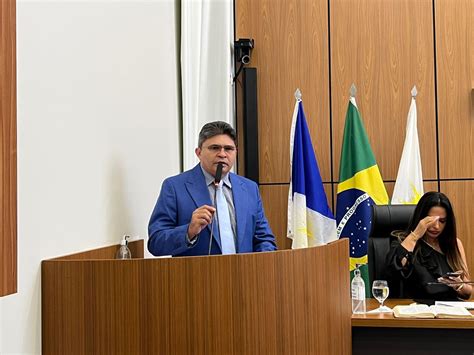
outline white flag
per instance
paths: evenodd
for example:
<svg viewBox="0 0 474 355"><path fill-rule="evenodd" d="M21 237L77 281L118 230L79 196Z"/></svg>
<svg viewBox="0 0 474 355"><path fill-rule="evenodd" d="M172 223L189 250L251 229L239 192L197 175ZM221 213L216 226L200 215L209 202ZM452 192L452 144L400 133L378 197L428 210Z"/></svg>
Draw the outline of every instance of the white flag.
<svg viewBox="0 0 474 355"><path fill-rule="evenodd" d="M394 204L416 204L423 194L423 183L421 161L418 136L417 127L417 112L415 99L413 96L411 102L407 120L406 136L398 172L391 203Z"/></svg>

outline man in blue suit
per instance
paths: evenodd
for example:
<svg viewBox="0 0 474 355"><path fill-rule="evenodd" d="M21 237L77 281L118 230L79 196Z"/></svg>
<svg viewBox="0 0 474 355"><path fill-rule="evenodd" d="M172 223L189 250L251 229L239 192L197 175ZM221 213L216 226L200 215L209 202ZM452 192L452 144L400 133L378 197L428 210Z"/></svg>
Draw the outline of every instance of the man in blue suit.
<svg viewBox="0 0 474 355"><path fill-rule="evenodd" d="M195 152L201 163L192 169L173 177L168 178L163 182L160 194L149 222L149 232L148 249L154 255L190 256L196 255L245 253L276 250L275 239L265 216L258 188L255 182L230 172L236 158L236 132L230 125L224 122L216 121L204 125L199 135L198 147ZM214 184L218 163L223 165L222 179L219 185ZM218 222L210 223L216 219L216 207L212 204L219 187ZM211 244L211 226L213 227Z"/></svg>

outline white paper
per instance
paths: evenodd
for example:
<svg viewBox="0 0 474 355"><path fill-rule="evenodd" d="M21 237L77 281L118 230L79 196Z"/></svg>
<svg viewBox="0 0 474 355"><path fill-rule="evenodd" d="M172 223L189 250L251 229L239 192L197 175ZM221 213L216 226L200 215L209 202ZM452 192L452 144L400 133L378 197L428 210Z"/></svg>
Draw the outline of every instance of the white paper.
<svg viewBox="0 0 474 355"><path fill-rule="evenodd" d="M437 301L436 300L435 305L452 306L456 307L460 307L471 310L472 309L474 309L474 302L456 301Z"/></svg>

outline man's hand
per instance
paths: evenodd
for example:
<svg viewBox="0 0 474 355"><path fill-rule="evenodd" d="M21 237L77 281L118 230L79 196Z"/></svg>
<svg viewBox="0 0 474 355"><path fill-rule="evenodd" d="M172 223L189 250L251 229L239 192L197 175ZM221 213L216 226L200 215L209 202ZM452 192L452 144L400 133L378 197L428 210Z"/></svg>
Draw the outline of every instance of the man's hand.
<svg viewBox="0 0 474 355"><path fill-rule="evenodd" d="M214 207L208 205L204 205L194 210L191 221L188 228L188 235L190 240L193 240L207 225L211 223L213 215L216 211Z"/></svg>

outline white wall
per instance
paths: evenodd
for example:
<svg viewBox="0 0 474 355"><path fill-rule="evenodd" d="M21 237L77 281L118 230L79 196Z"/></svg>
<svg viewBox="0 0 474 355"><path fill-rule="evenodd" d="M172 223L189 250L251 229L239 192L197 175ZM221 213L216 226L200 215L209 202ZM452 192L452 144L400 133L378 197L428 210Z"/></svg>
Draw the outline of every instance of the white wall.
<svg viewBox="0 0 474 355"><path fill-rule="evenodd" d="M18 293L0 299L0 354L39 354L41 350L40 263L43 259L116 243L124 233L146 238L148 220L164 177L179 172L179 122L177 77L175 0L77 0L35 1L17 0L18 142Z"/></svg>

